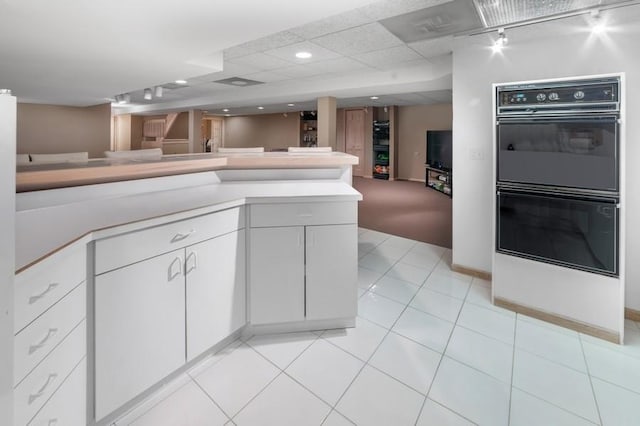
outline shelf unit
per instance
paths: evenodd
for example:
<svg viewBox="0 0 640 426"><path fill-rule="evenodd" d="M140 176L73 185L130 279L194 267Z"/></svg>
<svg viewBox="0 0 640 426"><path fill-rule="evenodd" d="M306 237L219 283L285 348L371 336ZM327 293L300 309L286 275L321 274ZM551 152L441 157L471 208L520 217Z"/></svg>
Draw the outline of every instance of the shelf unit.
<svg viewBox="0 0 640 426"><path fill-rule="evenodd" d="M300 147L313 147L317 146L317 119L315 111L304 111L301 117L300 124Z"/></svg>
<svg viewBox="0 0 640 426"><path fill-rule="evenodd" d="M435 190L443 193L451 197L452 195L452 171L450 170L448 171L432 167L428 165L425 165L425 182L427 186Z"/></svg>
<svg viewBox="0 0 640 426"><path fill-rule="evenodd" d="M388 180L389 178L390 159L389 140L389 120L377 120L373 122L373 169L372 174L374 178Z"/></svg>

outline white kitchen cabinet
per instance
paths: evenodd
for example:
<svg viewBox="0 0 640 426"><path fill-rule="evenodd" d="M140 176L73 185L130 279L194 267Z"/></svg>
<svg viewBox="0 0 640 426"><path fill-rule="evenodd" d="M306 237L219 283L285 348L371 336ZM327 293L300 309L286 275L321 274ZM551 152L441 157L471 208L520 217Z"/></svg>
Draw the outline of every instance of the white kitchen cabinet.
<svg viewBox="0 0 640 426"><path fill-rule="evenodd" d="M251 306L251 323L255 325L300 321L304 320L304 226L290 227L258 228L251 229L250 260Z"/></svg>
<svg viewBox="0 0 640 426"><path fill-rule="evenodd" d="M183 271L184 259L184 249L179 249L141 262L132 264L95 277L95 402L96 420L102 418L183 365L185 361L185 291Z"/></svg>
<svg viewBox="0 0 640 426"><path fill-rule="evenodd" d="M357 313L357 225L353 224L340 225L307 226L305 242L306 252L306 320L318 320L355 317Z"/></svg>
<svg viewBox="0 0 640 426"><path fill-rule="evenodd" d="M187 362L192 360L246 324L245 236L245 231L243 229L185 248L186 288L186 328Z"/></svg>
<svg viewBox="0 0 640 426"><path fill-rule="evenodd" d="M357 310L357 225L353 224L334 225L251 228L250 280L251 284L251 324L256 325L273 324L308 320L330 320L356 317Z"/></svg>

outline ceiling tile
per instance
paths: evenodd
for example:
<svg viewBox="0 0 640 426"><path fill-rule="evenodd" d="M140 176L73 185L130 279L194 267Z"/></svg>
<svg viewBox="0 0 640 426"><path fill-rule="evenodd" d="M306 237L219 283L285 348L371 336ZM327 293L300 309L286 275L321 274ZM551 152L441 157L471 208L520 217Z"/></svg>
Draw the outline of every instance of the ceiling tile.
<svg viewBox="0 0 640 426"><path fill-rule="evenodd" d="M309 41L302 42L266 51L264 53L287 61L293 63L302 64L311 63L324 60L339 58L341 55L337 53ZM296 53L302 51L308 52L314 55L310 58L306 59L300 59L295 57Z"/></svg>
<svg viewBox="0 0 640 426"><path fill-rule="evenodd" d="M390 49L377 50L372 52L356 55L353 58L370 66L380 69L388 69L396 67L399 63L421 59L422 57L413 50L404 45L388 48Z"/></svg>
<svg viewBox="0 0 640 426"><path fill-rule="evenodd" d="M420 41L408 44L408 46L426 58L451 53L453 50L453 35L444 37Z"/></svg>
<svg viewBox="0 0 640 426"><path fill-rule="evenodd" d="M314 39L312 41L326 48L347 56L378 50L389 48L403 44L400 40L378 23L369 24L334 33Z"/></svg>
<svg viewBox="0 0 640 426"><path fill-rule="evenodd" d="M224 50L223 53L224 60L227 60L255 53L257 53L253 50L245 47L239 46L235 46Z"/></svg>
<svg viewBox="0 0 640 426"><path fill-rule="evenodd" d="M341 58L318 62L311 65L323 73L347 73L357 71L369 70L370 68L366 65L353 59L345 57L341 57Z"/></svg>
<svg viewBox="0 0 640 426"><path fill-rule="evenodd" d="M312 65L290 65L290 66L282 68L277 69L276 72L283 75L287 76L291 78L304 78L318 75L324 72L318 68Z"/></svg>
<svg viewBox="0 0 640 426"><path fill-rule="evenodd" d="M305 39L289 31L282 31L277 33L251 41L239 45L238 47L251 50L255 52L261 52L304 41Z"/></svg>
<svg viewBox="0 0 640 426"><path fill-rule="evenodd" d="M361 12L357 10L352 11L330 17L309 23L302 26L291 29L290 31L308 40L354 27L360 26L374 21L374 19L370 19Z"/></svg>
<svg viewBox="0 0 640 426"><path fill-rule="evenodd" d="M376 21L403 14L431 7L452 1L453 0L385 0L387 1L382 1L358 8L357 11L373 21Z"/></svg>
<svg viewBox="0 0 640 426"><path fill-rule="evenodd" d="M232 63L252 67L256 69L256 71L265 71L288 66L290 63L275 57L261 53L256 53L250 55L239 57L227 62L228 65Z"/></svg>

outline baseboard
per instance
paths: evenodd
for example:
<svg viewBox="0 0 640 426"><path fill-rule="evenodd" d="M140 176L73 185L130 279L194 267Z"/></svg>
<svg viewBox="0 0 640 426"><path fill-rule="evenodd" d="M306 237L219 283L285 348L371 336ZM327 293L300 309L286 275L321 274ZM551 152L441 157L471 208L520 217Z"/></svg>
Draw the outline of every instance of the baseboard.
<svg viewBox="0 0 640 426"><path fill-rule="evenodd" d="M500 298L494 297L494 304L503 308L544 321L569 329L614 343L620 344L620 334L604 329L583 323L533 308L525 306Z"/></svg>
<svg viewBox="0 0 640 426"><path fill-rule="evenodd" d="M403 179L405 180L413 182L425 183L426 181L423 179L407 178L408 179Z"/></svg>
<svg viewBox="0 0 640 426"><path fill-rule="evenodd" d="M634 321L640 322L640 311L638 310L633 309L629 308L625 308L625 318Z"/></svg>
<svg viewBox="0 0 640 426"><path fill-rule="evenodd" d="M452 264L451 269L456 272L475 277L485 280L490 281L492 280L492 274L488 272L467 267L456 264Z"/></svg>

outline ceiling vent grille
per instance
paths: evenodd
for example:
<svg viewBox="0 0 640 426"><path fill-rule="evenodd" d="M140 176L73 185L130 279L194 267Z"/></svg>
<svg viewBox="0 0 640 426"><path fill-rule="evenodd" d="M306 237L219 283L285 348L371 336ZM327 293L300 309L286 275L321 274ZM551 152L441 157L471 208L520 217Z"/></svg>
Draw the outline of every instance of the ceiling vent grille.
<svg viewBox="0 0 640 426"><path fill-rule="evenodd" d="M237 77L228 78L214 81L212 82L222 84L229 85L239 87L244 87L257 85L265 83L258 81Z"/></svg>
<svg viewBox="0 0 640 426"><path fill-rule="evenodd" d="M379 21L383 26L398 38L407 43L436 38L449 35L462 33L484 27L472 1L465 0L455 0L446 3Z"/></svg>

